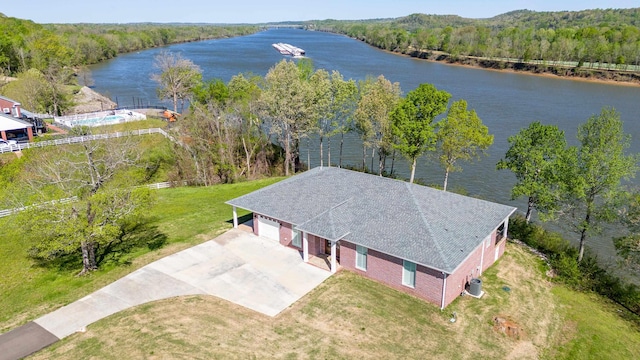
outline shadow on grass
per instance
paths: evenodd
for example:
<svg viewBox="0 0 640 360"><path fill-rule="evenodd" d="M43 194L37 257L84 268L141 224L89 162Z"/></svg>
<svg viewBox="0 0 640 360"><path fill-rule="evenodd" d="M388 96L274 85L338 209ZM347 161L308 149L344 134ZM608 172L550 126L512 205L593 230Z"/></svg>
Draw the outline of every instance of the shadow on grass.
<svg viewBox="0 0 640 360"><path fill-rule="evenodd" d="M253 213L249 213L238 217L238 224L242 224L253 219ZM226 223L231 224L233 224L233 218L226 220Z"/></svg>
<svg viewBox="0 0 640 360"><path fill-rule="evenodd" d="M165 245L168 239L166 235L159 230L157 226L146 223L127 226L119 237L108 243L99 245L96 251L96 261L99 267L103 266L107 264L114 265L130 265L133 257L130 255L136 252L144 252L156 250ZM72 271L82 269L82 257L81 250L78 246L73 252L53 254L46 258L32 256L35 262L36 266L64 271Z"/></svg>

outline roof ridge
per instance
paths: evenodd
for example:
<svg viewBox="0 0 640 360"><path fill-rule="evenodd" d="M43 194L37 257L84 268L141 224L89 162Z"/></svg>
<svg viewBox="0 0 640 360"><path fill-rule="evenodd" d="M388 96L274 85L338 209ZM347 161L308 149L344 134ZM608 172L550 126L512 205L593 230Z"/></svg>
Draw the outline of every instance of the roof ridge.
<svg viewBox="0 0 640 360"><path fill-rule="evenodd" d="M272 188L281 186L290 182L297 181L301 179L312 175L317 172L322 171L322 168L316 167L298 174L294 174L282 180L256 190L248 194L243 195L236 198L225 201L225 204L230 204L231 201L239 199L245 196L250 194L259 193L270 190Z"/></svg>
<svg viewBox="0 0 640 360"><path fill-rule="evenodd" d="M330 208L311 218L301 224L295 227L300 229L304 228L305 224L309 223L323 216L327 216L330 223L331 231L332 238L339 240L351 233L350 229L347 229L347 232L338 236L337 230L335 226L335 223L333 211L337 208L352 200L353 196L343 201L338 203Z"/></svg>
<svg viewBox="0 0 640 360"><path fill-rule="evenodd" d="M408 182L404 182L405 186L409 193L410 197L414 204L427 231L429 235L433 240L433 244L437 250L438 255L443 264L450 265L443 255L443 251L439 243L435 237L434 232L426 218L421 206L419 205L415 196L412 190L412 186L420 186Z"/></svg>

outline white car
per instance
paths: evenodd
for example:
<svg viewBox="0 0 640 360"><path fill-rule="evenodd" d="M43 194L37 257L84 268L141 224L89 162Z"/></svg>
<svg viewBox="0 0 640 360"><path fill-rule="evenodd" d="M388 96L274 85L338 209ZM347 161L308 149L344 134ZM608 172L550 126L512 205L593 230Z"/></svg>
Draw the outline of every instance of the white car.
<svg viewBox="0 0 640 360"><path fill-rule="evenodd" d="M0 139L0 152L3 152L12 151L16 149L17 149L17 141L15 140L8 140Z"/></svg>

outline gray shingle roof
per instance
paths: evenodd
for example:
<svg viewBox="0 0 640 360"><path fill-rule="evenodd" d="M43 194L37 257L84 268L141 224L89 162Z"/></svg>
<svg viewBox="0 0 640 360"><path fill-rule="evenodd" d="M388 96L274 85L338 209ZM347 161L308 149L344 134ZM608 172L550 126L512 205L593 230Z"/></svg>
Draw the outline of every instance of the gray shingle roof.
<svg viewBox="0 0 640 360"><path fill-rule="evenodd" d="M313 169L251 193L231 200L226 203L293 224L297 229L331 240L343 239L356 244L451 274L485 238L516 210L512 207L460 195L406 182L348 170L331 167Z"/></svg>

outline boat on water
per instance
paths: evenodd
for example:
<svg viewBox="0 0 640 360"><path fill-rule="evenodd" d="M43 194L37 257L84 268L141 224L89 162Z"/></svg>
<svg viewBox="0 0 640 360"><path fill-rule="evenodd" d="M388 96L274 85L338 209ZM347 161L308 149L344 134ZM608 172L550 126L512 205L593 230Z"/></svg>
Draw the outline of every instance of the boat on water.
<svg viewBox="0 0 640 360"><path fill-rule="evenodd" d="M306 54L305 50L302 49L292 45L284 43L275 43L271 45L279 52L283 55L293 56L294 57L299 58L297 57L302 57Z"/></svg>

